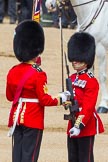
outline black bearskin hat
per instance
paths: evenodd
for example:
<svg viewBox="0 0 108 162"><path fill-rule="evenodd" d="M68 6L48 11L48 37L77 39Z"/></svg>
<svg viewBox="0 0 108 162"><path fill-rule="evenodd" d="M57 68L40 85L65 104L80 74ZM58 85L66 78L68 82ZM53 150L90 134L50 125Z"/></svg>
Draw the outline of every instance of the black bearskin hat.
<svg viewBox="0 0 108 162"><path fill-rule="evenodd" d="M40 24L37 22L30 20L26 20L24 21L19 24L18 25L15 30L15 34L14 38L13 43L14 52L16 57L19 61L24 62L28 61L36 57L43 52L44 48L44 44L45 40L44 36L44 32Z"/></svg>
<svg viewBox="0 0 108 162"><path fill-rule="evenodd" d="M88 65L87 66L88 69L92 67L94 62L95 56L95 41L94 37L89 34L90 33L82 32L75 32L77 33L73 34L68 42L68 58L70 62L75 61L84 62Z"/></svg>

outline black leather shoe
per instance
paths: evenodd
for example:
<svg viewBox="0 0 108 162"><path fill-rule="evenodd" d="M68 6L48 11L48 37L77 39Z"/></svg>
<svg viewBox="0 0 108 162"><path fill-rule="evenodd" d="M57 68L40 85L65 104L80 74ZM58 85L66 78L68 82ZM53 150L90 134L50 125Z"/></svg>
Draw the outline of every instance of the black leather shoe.
<svg viewBox="0 0 108 162"><path fill-rule="evenodd" d="M98 113L108 113L108 109L104 107L98 107L97 112Z"/></svg>
<svg viewBox="0 0 108 162"><path fill-rule="evenodd" d="M3 22L3 20L0 20L0 24L4 23Z"/></svg>
<svg viewBox="0 0 108 162"><path fill-rule="evenodd" d="M62 24L62 28L68 28L68 25L66 24Z"/></svg>
<svg viewBox="0 0 108 162"><path fill-rule="evenodd" d="M15 24L16 22L16 20L14 18L10 18L10 24Z"/></svg>
<svg viewBox="0 0 108 162"><path fill-rule="evenodd" d="M77 24L73 24L71 23L68 28L71 29L76 29L77 28Z"/></svg>

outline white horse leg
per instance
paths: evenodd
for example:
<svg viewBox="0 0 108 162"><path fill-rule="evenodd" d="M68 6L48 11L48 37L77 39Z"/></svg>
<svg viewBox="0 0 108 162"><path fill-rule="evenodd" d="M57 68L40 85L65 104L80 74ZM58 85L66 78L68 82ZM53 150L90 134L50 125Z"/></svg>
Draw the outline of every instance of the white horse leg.
<svg viewBox="0 0 108 162"><path fill-rule="evenodd" d="M107 106L108 98L108 93L106 84L107 78L107 73L106 75L107 68L106 70L107 65L106 52L106 51L102 44L98 43L100 44L97 44L97 48L96 51L98 58L99 75L99 79L100 85L101 95L99 107L97 110L97 112L101 113L105 113L108 112L108 104Z"/></svg>

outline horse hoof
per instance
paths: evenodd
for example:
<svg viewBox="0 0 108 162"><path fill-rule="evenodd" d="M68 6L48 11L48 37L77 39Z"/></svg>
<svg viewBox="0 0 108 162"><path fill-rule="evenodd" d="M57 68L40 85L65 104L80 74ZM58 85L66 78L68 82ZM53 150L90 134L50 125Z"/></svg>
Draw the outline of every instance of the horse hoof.
<svg viewBox="0 0 108 162"><path fill-rule="evenodd" d="M98 107L97 112L98 113L108 113L108 108L102 107Z"/></svg>

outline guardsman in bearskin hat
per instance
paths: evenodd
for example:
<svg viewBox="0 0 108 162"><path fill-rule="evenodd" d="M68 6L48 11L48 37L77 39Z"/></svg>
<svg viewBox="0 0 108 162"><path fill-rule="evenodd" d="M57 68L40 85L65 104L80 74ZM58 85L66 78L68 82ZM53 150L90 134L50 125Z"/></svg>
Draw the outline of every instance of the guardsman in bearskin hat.
<svg viewBox="0 0 108 162"><path fill-rule="evenodd" d="M79 111L75 113L75 119L76 119L74 124L73 126L71 121L69 121L67 130L68 138L68 143L67 141L68 147L68 161L71 162L94 162L93 148L94 144L95 136L96 134L104 132L104 130L102 122L95 109L99 90L99 84L97 80L89 69L93 66L95 57L95 42L94 37L89 34L85 32L76 32L76 33L72 35L68 42L68 58L69 60L72 64L74 70L77 72L73 74L69 77L71 78L74 95L74 99L78 102L79 110Z"/></svg>
<svg viewBox="0 0 108 162"><path fill-rule="evenodd" d="M66 101L70 94L68 91L60 93L57 98L52 98L52 96L48 94L47 83L47 75L36 63L38 56L43 52L45 39L44 36L44 32L41 26L37 22L30 20L26 20L21 23L17 26L15 30L15 34L13 42L14 52L16 57L20 62L20 63L11 68L8 73L7 78L6 96L9 101L13 101L12 107L10 111L9 120L8 126L11 128L8 134L9 136L13 136L14 141L13 150L13 158L12 162L37 162L41 143L44 126L44 112L45 106L56 106L61 104Z"/></svg>

